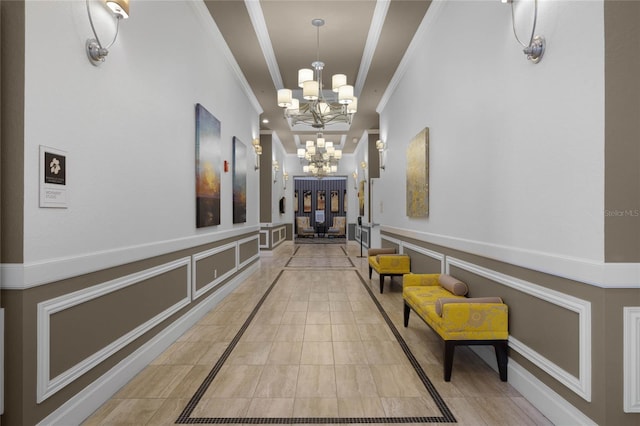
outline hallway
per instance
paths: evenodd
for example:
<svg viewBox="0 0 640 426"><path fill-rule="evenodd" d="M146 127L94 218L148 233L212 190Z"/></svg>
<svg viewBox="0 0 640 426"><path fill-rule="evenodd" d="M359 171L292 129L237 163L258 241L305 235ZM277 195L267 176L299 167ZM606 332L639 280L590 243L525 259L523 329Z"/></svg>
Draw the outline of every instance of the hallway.
<svg viewBox="0 0 640 426"><path fill-rule="evenodd" d="M358 257L360 247L353 244L294 244L287 242L261 258L259 270L255 273L85 421L84 425L207 423L252 424L338 424L361 423L394 424L457 423L463 425L547 425L552 424L472 352L466 348L457 348L451 383L442 381L442 346L437 336L414 315L406 329L402 326L402 302L400 280L385 283L385 294L378 293L378 277L368 280L366 259Z"/></svg>

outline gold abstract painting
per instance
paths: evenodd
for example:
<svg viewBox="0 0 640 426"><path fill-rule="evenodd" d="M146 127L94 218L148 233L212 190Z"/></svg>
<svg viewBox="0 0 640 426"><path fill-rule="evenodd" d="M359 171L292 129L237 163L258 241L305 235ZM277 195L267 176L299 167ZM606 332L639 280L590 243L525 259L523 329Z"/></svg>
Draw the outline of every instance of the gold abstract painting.
<svg viewBox="0 0 640 426"><path fill-rule="evenodd" d="M428 217L429 211L429 129L425 128L412 139L407 149L407 166L406 189L406 211L408 217L422 218Z"/></svg>

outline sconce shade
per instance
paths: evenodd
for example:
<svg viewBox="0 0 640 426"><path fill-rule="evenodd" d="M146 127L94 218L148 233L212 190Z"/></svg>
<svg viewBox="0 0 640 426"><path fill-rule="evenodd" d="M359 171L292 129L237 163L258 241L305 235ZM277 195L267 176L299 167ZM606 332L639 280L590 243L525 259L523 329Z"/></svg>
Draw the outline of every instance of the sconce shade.
<svg viewBox="0 0 640 426"><path fill-rule="evenodd" d="M127 19L129 16L129 0L106 0L106 4L112 11L115 15Z"/></svg>
<svg viewBox="0 0 640 426"><path fill-rule="evenodd" d="M384 149L384 142L380 141L382 140L377 140L376 145L376 149L379 151L383 151Z"/></svg>

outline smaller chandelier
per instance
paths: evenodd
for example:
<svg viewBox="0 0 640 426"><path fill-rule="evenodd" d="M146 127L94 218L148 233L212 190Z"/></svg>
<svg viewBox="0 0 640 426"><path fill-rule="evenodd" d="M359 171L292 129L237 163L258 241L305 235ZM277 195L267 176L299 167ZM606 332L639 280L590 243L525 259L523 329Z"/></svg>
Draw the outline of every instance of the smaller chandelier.
<svg viewBox="0 0 640 426"><path fill-rule="evenodd" d="M303 172L312 174L317 177L329 175L337 172L339 160L342 158L342 150L336 149L331 141L326 141L320 132L315 141L311 140L307 141L305 147L297 149L297 156L303 162L307 162L303 166Z"/></svg>
<svg viewBox="0 0 640 426"><path fill-rule="evenodd" d="M322 19L317 18L312 20L312 24L317 28L317 60L311 64L313 69L303 68L298 71L298 85L302 90L303 101L293 97L292 90L284 88L278 90L277 97L278 106L284 108L284 114L292 127L298 124L306 124L318 129L324 129L327 124L338 123L345 123L350 125L354 114L357 112L357 99L354 95L354 87L347 84L347 78L345 74L336 74L332 76L332 93L325 97L322 80L322 71L325 64L319 60L319 28L326 22Z"/></svg>

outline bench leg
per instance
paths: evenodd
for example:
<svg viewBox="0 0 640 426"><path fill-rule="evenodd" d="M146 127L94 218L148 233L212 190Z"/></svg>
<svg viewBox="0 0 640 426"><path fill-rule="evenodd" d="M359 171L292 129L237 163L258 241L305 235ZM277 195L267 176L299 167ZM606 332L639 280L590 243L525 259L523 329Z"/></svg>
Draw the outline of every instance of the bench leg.
<svg viewBox="0 0 640 426"><path fill-rule="evenodd" d="M455 347L455 341L444 340L444 382L450 382L451 378L453 362Z"/></svg>
<svg viewBox="0 0 640 426"><path fill-rule="evenodd" d="M382 295L383 291L384 281L385 275L380 275L380 292Z"/></svg>
<svg viewBox="0 0 640 426"><path fill-rule="evenodd" d="M405 301L404 306L404 327L408 327L410 312L410 308Z"/></svg>
<svg viewBox="0 0 640 426"><path fill-rule="evenodd" d="M496 357L497 362L501 381L506 382L507 380L507 373L508 351L508 345L506 340L501 342L495 342L493 345L495 349Z"/></svg>
<svg viewBox="0 0 640 426"><path fill-rule="evenodd" d="M369 279L373 278L372 277L372 266L369 266Z"/></svg>

